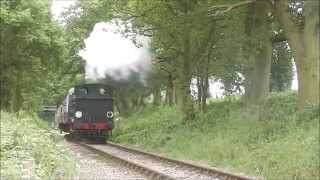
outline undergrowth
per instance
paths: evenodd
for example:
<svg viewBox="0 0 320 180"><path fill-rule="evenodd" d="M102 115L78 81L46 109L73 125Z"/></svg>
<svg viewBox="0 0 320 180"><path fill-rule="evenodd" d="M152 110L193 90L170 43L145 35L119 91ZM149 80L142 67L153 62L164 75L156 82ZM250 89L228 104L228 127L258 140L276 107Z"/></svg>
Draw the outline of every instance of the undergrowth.
<svg viewBox="0 0 320 180"><path fill-rule="evenodd" d="M47 125L35 115L24 112L14 114L1 111L1 179L70 179L75 171L75 162L67 156L62 145L58 145L55 141L54 134L50 133Z"/></svg>
<svg viewBox="0 0 320 180"><path fill-rule="evenodd" d="M228 99L211 102L208 108L208 113L199 115L193 122L183 125L175 108L165 107L154 108L150 107L142 112L137 113L126 119L123 119L117 122L113 137L113 141L120 143L141 145L147 150L160 153L174 158L197 161L228 170L271 179L319 179L319 108L312 108L302 114L297 113L296 104L296 94L292 93L279 93L277 94L272 94L265 102L260 104L259 107L255 106L250 107L246 106L238 99Z"/></svg>

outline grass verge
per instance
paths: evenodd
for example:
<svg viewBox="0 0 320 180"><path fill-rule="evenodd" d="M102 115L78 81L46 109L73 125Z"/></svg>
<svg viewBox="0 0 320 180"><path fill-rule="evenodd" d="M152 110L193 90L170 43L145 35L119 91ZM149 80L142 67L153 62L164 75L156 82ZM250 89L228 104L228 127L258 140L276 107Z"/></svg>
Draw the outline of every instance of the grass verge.
<svg viewBox="0 0 320 180"><path fill-rule="evenodd" d="M70 179L73 177L75 170L75 163L72 159L68 157L62 145L58 145L55 141L55 135L49 132L47 124L34 115L25 112L21 112L14 114L1 111L1 157L0 155L1 163L1 179Z"/></svg>
<svg viewBox="0 0 320 180"><path fill-rule="evenodd" d="M136 144L141 145L148 150L161 153L173 158L199 161L213 166L222 168L230 171L241 172L252 175L264 177L268 179L319 179L319 109L311 108L302 114L296 113L296 94L292 93L280 93L273 94L263 103L254 107L246 107L240 100L234 99L228 99L221 101L211 102L208 108L208 113L199 115L194 121L184 126L179 120L180 118L174 108L167 107L149 108L117 123L113 136L113 141L126 144Z"/></svg>

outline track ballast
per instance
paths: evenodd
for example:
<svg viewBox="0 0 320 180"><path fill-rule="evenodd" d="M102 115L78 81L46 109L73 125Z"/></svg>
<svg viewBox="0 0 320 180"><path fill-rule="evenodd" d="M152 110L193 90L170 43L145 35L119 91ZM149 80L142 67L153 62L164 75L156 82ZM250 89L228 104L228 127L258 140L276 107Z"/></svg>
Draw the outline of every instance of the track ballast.
<svg viewBox="0 0 320 180"><path fill-rule="evenodd" d="M251 180L258 178L235 174L220 170L221 169L212 168L196 165L182 161L168 158L151 153L123 146L118 144L110 143L99 145L95 144L79 143L81 145L103 156L111 158L118 161L123 164L140 172L146 175L152 179L173 179L180 179L193 180L197 179L202 180Z"/></svg>

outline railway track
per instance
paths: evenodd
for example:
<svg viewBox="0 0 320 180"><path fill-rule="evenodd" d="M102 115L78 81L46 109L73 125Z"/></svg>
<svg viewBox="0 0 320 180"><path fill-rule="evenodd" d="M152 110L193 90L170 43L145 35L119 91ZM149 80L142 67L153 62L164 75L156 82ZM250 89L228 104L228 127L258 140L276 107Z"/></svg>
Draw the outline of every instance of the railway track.
<svg viewBox="0 0 320 180"><path fill-rule="evenodd" d="M144 174L152 179L167 180L176 180L180 179L195 180L250 180L258 179L256 177L252 177L236 174L230 173L219 169L206 167L192 164L187 162L181 161L168 158L151 153L127 147L117 144L109 143L102 145L82 143L78 143L81 145L105 157L110 158L117 161L121 164L140 172Z"/></svg>

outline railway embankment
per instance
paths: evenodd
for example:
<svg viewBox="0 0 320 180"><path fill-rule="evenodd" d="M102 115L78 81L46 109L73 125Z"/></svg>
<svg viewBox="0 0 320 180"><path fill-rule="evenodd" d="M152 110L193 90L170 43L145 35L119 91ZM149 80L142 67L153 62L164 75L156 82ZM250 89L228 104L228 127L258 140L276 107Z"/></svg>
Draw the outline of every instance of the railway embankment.
<svg viewBox="0 0 320 180"><path fill-rule="evenodd" d="M208 112L205 114L201 114L193 121L183 125L175 108L165 107L150 107L129 117L116 122L116 128L113 135L112 141L119 143L131 145L172 158L189 161L224 169L232 172L236 172L271 179L318 179L319 175L318 171L319 165L319 108L310 107L303 113L297 113L295 103L297 98L295 93L277 93L270 96L267 100L256 106L247 106L240 100L236 98L230 98L211 102L208 107Z"/></svg>
<svg viewBox="0 0 320 180"><path fill-rule="evenodd" d="M50 128L45 122L39 119L36 115L24 112L14 113L10 113L1 111L1 174L0 179L70 179L74 177L75 169L75 163L65 150L61 143L57 143L57 141L63 140L63 137L56 136L55 132L50 132Z"/></svg>

